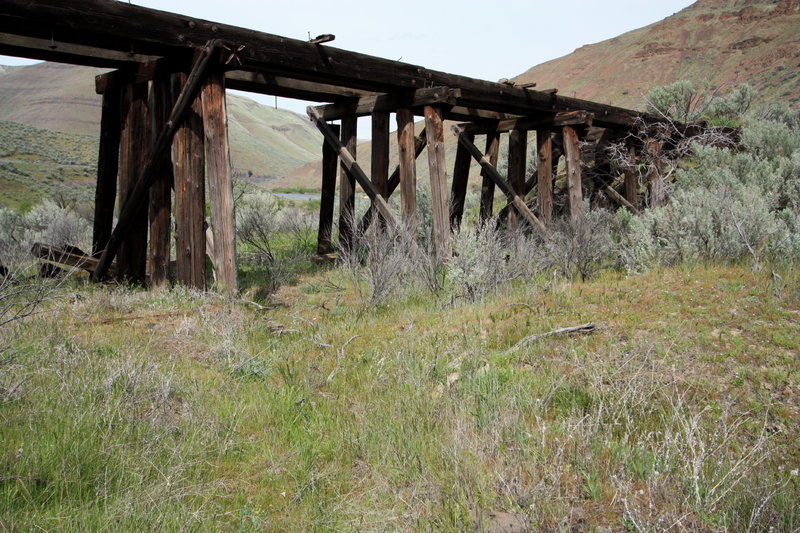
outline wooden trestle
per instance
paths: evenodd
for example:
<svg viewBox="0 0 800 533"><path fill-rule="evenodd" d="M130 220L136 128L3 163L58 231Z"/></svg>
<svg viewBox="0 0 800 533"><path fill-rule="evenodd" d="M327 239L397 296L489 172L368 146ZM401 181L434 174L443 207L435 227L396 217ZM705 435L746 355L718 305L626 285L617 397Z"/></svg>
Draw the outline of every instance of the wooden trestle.
<svg viewBox="0 0 800 533"><path fill-rule="evenodd" d="M237 290L234 213L225 98L225 87L327 103L308 108L308 115L323 135L318 252L325 255L334 249L332 234L339 165L339 246L346 246L375 219L387 226L416 224L416 159L428 150L434 245L441 261L449 257L451 231L462 223L471 160L476 160L482 169L480 220L492 217L495 186L508 198L508 223L512 228L525 222L546 236L554 220L554 170L561 155L565 157L567 205L573 225L582 223L584 177L581 172L581 142L587 138L620 139L632 128L660 120L634 111L517 86L473 79L311 43L108 0L4 0L0 6L0 54L117 69L97 77L95 89L103 98L92 254L98 259L92 278L104 279L116 258L116 278L160 286L167 280L170 252L170 218L175 217L176 281L192 287L206 288L206 253L211 259L218 285L233 295ZM592 184L611 200L636 212L640 205L636 168L621 168L624 179L621 193L605 182ZM370 175L359 165L356 152L357 117L372 116L372 147ZM399 164L389 173L390 114L396 115ZM459 138L451 181L448 177L444 141L451 132ZM654 171L644 176L652 202L664 202L663 185ZM355 217L356 182L372 201L369 211L359 222ZM532 130L536 139L536 173L526 179L528 134ZM508 176L497 171L501 135L509 135ZM656 142L629 142L628 149L633 156L645 149L653 155L662 147ZM389 197L400 188L400 215L388 206ZM414 116L424 119L424 131L415 138ZM484 153L475 144L476 135L486 136ZM210 231L205 219L206 192L210 205ZM536 202L526 202L527 193L535 190ZM115 205L120 215L113 227ZM446 129L445 120L459 122Z"/></svg>

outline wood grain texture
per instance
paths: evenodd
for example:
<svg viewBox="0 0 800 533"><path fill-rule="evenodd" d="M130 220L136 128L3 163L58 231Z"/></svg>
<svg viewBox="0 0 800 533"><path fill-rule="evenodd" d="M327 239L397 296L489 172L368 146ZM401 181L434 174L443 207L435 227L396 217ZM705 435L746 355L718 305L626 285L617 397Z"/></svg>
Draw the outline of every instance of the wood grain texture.
<svg viewBox="0 0 800 533"><path fill-rule="evenodd" d="M123 122L121 134L119 173L119 204L122 212L130 205L132 209L128 229L120 243L117 264L117 280L143 284L146 274L148 216L147 203L137 203L133 194L140 179L140 170L145 164L148 149L150 145L151 133L147 104L148 98L148 88L146 83L128 85L123 102Z"/></svg>
<svg viewBox="0 0 800 533"><path fill-rule="evenodd" d="M117 190L117 180L119 165L121 125L121 92L119 88L108 92L103 95L101 118L101 131L97 167L97 178L95 194L93 233L92 246L92 255L97 258L107 246L113 227L113 219Z"/></svg>
<svg viewBox="0 0 800 533"><path fill-rule="evenodd" d="M568 202L570 213L570 219L574 228L578 228L583 223L583 206L579 138L576 130L569 126L564 126L562 129L567 172Z"/></svg>
<svg viewBox="0 0 800 533"><path fill-rule="evenodd" d="M148 264L150 285L154 287L162 287L168 279L170 254L171 234L171 193L173 185L172 165L163 165L149 192L149 260ZM173 104L169 71L161 68L154 78L150 88L151 130L151 135L155 139L165 126Z"/></svg>
<svg viewBox="0 0 800 533"><path fill-rule="evenodd" d="M536 130L537 148L537 192L540 218L547 227L552 227L553 195L553 180L552 139L550 130L544 129Z"/></svg>
<svg viewBox="0 0 800 533"><path fill-rule="evenodd" d="M205 158L202 105L199 94L192 102L189 110L177 130L172 145L172 157L175 186L176 262L176 276L178 282L189 287L204 289L206 284L205 260L206 250L206 240L204 227L205 203ZM175 85L185 86L185 74L179 72L175 77Z"/></svg>
<svg viewBox="0 0 800 533"><path fill-rule="evenodd" d="M424 111L426 132L428 143L428 158L430 173L431 203L431 212L433 223L433 240L437 258L441 262L449 260L451 253L449 214L449 206L444 141L444 135L442 115L440 109L435 106L425 106Z"/></svg>
<svg viewBox="0 0 800 533"><path fill-rule="evenodd" d="M490 219L493 215L495 188L495 182L483 169L481 172L482 179L480 205L480 211L479 213L481 222L485 222ZM498 159L500 139L500 132L491 132L486 134L486 156L489 163L492 167L496 167Z"/></svg>
<svg viewBox="0 0 800 533"><path fill-rule="evenodd" d="M516 194L514 190L490 162L488 158L474 145L458 126L454 125L451 129L454 135L458 136L458 141L465 146L471 155L480 165L486 176L493 180L509 200L510 204L535 228L544 236L548 236L549 232L542 222L532 213L520 196Z"/></svg>
<svg viewBox="0 0 800 533"><path fill-rule="evenodd" d="M351 247L356 222L355 205L355 178L346 165L342 161L340 175L340 203L339 226L339 245L347 250ZM357 118L352 116L343 118L341 122L340 142L351 154L354 160L357 156Z"/></svg>
<svg viewBox="0 0 800 533"><path fill-rule="evenodd" d="M317 254L322 255L331 253L332 249L331 242L335 200L338 163L338 155L328 143L323 141L322 150L322 176L317 244ZM336 125L328 125L336 136L340 136L340 127Z"/></svg>
<svg viewBox="0 0 800 533"><path fill-rule="evenodd" d="M204 129L204 147L211 216L211 228L213 236L212 262L216 273L216 283L219 289L229 296L234 296L238 291L238 280L236 256L235 221L234 202L225 91L225 77L221 70L216 69L209 72L201 91L202 114Z"/></svg>
<svg viewBox="0 0 800 533"><path fill-rule="evenodd" d="M457 150L455 158L451 191L450 220L451 228L455 231L460 228L463 215L467 191L469 171L472 158L468 151L463 145L459 144ZM466 134L470 141L474 142L474 135Z"/></svg>
<svg viewBox="0 0 800 533"><path fill-rule="evenodd" d="M524 198L525 194L525 181L527 146L527 130L513 129L509 134L508 157L508 181L517 196ZM509 228L513 230L518 228L519 222L516 211L512 210L508 214L508 222Z"/></svg>
<svg viewBox="0 0 800 533"><path fill-rule="evenodd" d="M403 222L411 235L415 234L417 222L416 201L416 160L418 153L415 148L414 125L414 116L411 110L404 108L397 110L396 116L399 160L398 169L398 174L400 185L400 195L401 215Z"/></svg>

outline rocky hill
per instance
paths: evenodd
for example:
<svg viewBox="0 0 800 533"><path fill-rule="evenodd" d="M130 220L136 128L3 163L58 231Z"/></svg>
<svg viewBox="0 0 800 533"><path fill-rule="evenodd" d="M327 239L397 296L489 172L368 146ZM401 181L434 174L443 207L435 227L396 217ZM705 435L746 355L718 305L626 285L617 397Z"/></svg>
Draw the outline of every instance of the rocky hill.
<svg viewBox="0 0 800 533"><path fill-rule="evenodd" d="M518 83L536 82L539 88L558 88L559 94L640 109L644 104L644 97L651 88L684 79L692 80L697 87L724 92L735 84L747 83L755 88L759 99L766 101L785 100L797 106L800 99L800 0L699 0L692 5L661 21L602 42L581 47L570 54L536 66L515 78Z"/></svg>

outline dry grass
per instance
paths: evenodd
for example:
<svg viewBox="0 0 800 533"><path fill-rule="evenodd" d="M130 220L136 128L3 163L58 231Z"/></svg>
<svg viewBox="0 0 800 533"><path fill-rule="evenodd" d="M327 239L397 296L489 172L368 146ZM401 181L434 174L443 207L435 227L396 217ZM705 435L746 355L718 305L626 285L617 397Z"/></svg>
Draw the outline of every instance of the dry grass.
<svg viewBox="0 0 800 533"><path fill-rule="evenodd" d="M382 307L367 307L338 269L308 276L275 296L286 305L265 311L182 290L154 293L84 287L54 314L20 321L0 333L17 355L2 368L3 391L23 382L2 404L0 529L142 529L272 531L464 531L488 511L505 511L528 519L535 531L592 531L601 526L617 531L792 531L799 527L798 428L800 294L796 271L781 272L782 282L743 267L692 266L628 278L609 272L587 283L520 282L479 303L445 307L427 295L397 296ZM514 350L513 346L525 335L592 321L600 326L592 335L546 337Z"/></svg>

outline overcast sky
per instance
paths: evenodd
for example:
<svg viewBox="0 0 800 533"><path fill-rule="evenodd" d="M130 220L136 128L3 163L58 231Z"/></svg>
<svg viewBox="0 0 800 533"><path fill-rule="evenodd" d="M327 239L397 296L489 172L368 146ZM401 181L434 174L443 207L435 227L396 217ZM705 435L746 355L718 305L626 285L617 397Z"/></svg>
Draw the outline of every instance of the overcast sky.
<svg viewBox="0 0 800 533"><path fill-rule="evenodd" d="M487 0L431 1L408 0L401 2L350 0L329 1L293 0L270 2L250 0L137 0L135 4L304 40L322 33L335 33L336 39L330 46L421 65L433 69L494 81L515 76L535 65L567 54L583 45L598 42L658 21L690 5L692 0L508 0L496 3ZM306 104L280 98L277 105L303 113ZM18 59L0 56L0 64L21 64ZM260 101L273 105L274 98L253 96Z"/></svg>

